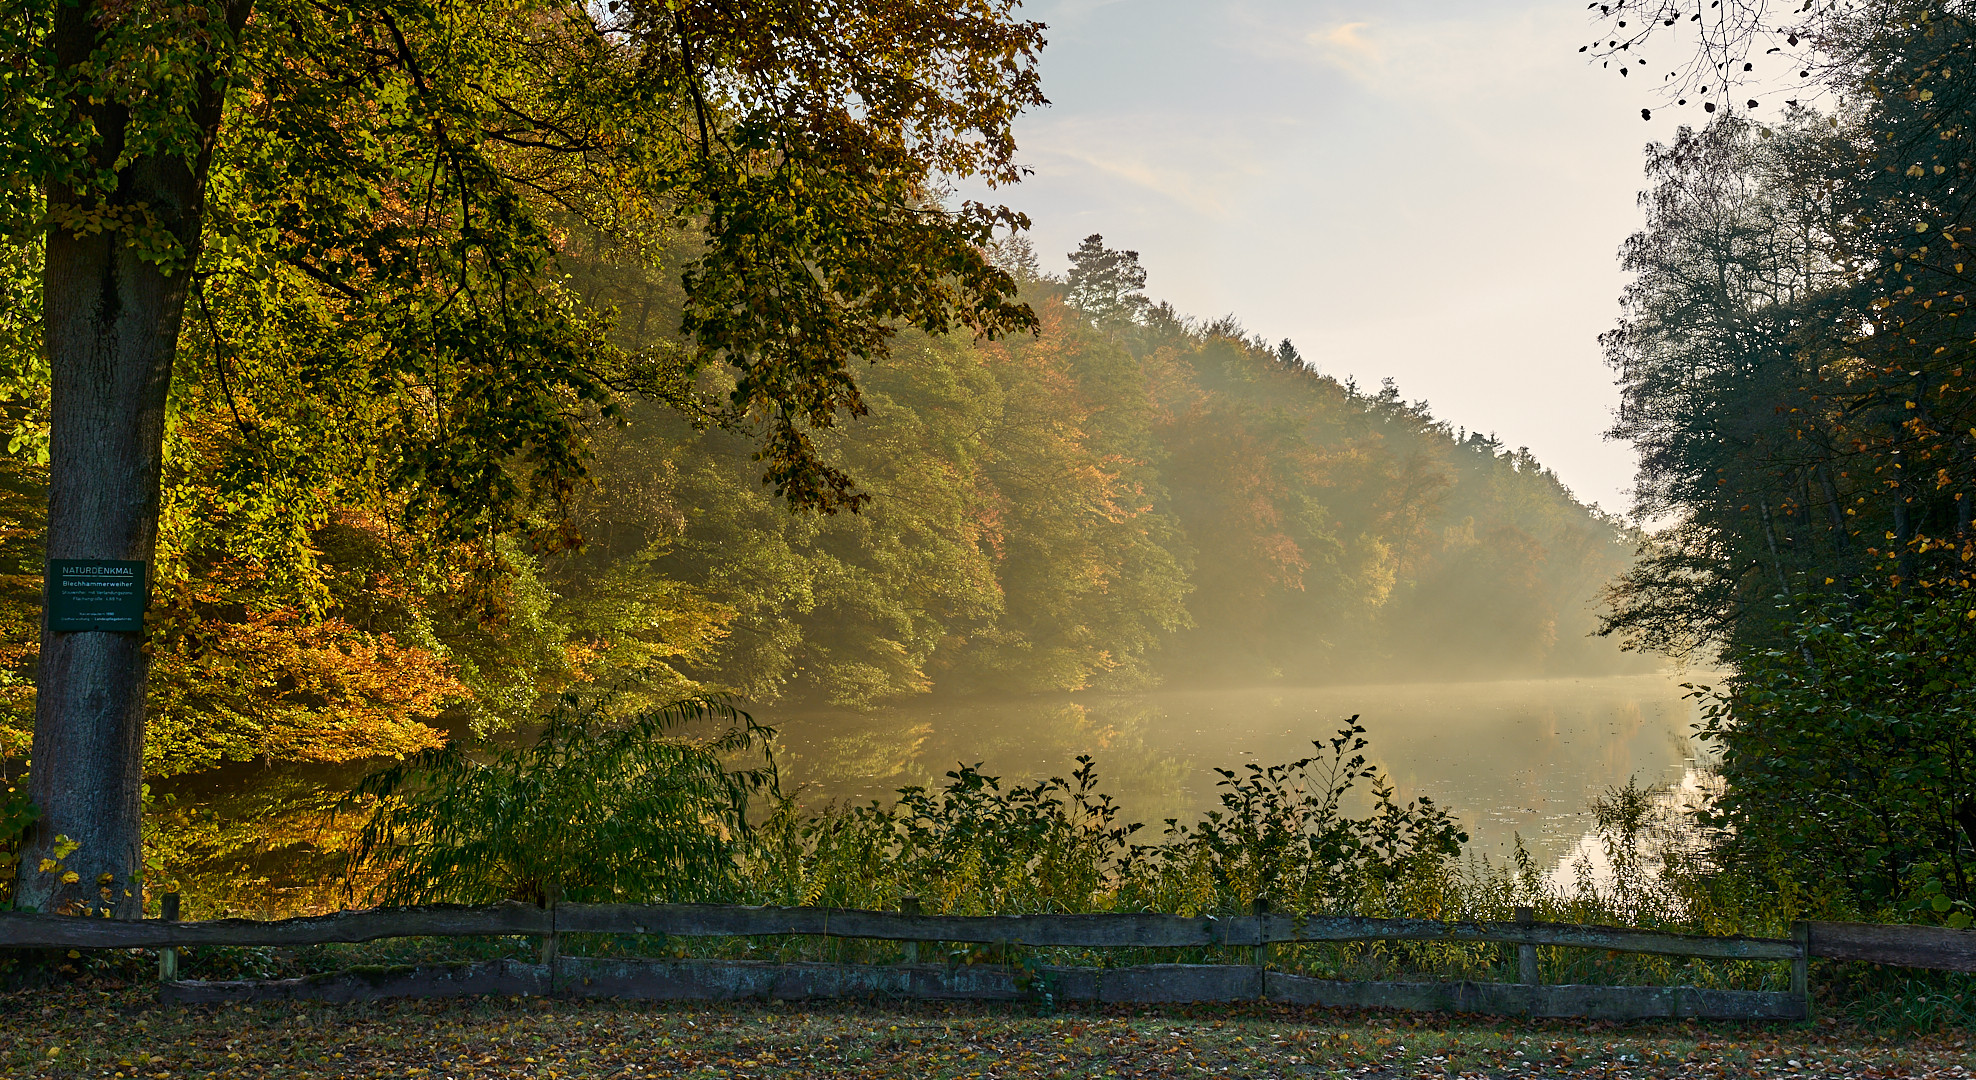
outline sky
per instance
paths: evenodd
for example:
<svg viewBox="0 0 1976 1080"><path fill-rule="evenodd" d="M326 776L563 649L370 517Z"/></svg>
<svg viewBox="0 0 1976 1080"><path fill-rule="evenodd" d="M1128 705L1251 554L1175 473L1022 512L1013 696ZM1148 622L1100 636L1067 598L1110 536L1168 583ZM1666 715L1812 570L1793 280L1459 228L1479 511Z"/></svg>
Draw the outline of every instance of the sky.
<svg viewBox="0 0 1976 1080"><path fill-rule="evenodd" d="M1646 142L1669 139L1686 112L1660 108L1649 87L1627 82L1576 52L1596 32L1575 0L1028 0L1023 13L1050 25L1041 74L1052 105L1023 118L1016 132L1029 179L996 194L1033 218L1032 238L1045 270L1060 274L1081 237L1100 232L1110 247L1137 250L1149 275L1147 294L1205 320L1229 314L1272 343L1288 337L1318 370L1375 390L1384 377L1452 425L1496 434L1510 448L1526 446L1584 500L1623 513L1636 461L1630 447L1603 438L1619 399L1596 339L1618 316L1618 245L1643 222L1636 203Z"/></svg>

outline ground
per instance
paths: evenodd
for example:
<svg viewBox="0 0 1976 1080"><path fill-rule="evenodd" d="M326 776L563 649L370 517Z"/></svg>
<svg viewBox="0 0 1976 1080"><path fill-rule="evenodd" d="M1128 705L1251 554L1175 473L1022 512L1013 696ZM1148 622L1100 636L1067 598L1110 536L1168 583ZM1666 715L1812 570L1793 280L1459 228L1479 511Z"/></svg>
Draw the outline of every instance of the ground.
<svg viewBox="0 0 1976 1080"><path fill-rule="evenodd" d="M1032 1007L805 1004L671 1004L500 999L355 1005L159 1006L149 990L64 988L0 995L0 1074L7 1077L292 1080L367 1078L575 1080L660 1077L780 1080L802 1077L900 1077L908 1080L1181 1077L1639 1077L1972 1077L1967 1032L1905 1037L1829 1023L1770 1025L1536 1023L1383 1013L1355 1013L1262 1006L1130 1008L1041 1013Z"/></svg>

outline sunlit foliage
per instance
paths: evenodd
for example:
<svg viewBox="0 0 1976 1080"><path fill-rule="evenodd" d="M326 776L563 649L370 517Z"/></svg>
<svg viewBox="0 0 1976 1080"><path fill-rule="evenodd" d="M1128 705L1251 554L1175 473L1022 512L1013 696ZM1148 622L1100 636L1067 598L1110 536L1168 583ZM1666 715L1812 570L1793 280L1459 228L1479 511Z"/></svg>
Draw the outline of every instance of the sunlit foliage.
<svg viewBox="0 0 1976 1080"><path fill-rule="evenodd" d="M492 903L500 900L618 902L723 900L731 898L734 858L749 836L748 797L773 789L773 762L731 770L727 756L762 752L773 733L720 701L693 698L627 717L611 715L606 703L571 698L550 714L538 738L482 761L453 745L423 752L363 780L357 794L376 798L376 806L356 844L354 860L383 874L377 896L383 903ZM711 731L683 730L696 723Z"/></svg>

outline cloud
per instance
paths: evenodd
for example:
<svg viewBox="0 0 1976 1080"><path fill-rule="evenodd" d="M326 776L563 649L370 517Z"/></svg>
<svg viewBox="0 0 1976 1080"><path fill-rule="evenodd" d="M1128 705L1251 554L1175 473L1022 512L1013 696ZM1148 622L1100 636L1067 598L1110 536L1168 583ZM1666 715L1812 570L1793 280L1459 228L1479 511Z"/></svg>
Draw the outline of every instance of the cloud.
<svg viewBox="0 0 1976 1080"><path fill-rule="evenodd" d="M1080 167L1157 195L1207 220L1227 220L1231 214L1230 197L1237 189L1267 173L1252 142L1236 132L1211 133L1176 125L1168 114L1112 115L1077 121L1039 124L1024 135L1024 151L1036 156L1039 168L1064 171L1063 166Z"/></svg>
<svg viewBox="0 0 1976 1080"><path fill-rule="evenodd" d="M1305 39L1318 47L1340 49L1374 61L1384 59L1377 46L1364 38L1361 33L1371 24L1365 22L1346 22L1326 30L1313 31Z"/></svg>
<svg viewBox="0 0 1976 1080"><path fill-rule="evenodd" d="M1576 50L1578 27L1569 19L1557 19L1552 12L1536 8L1479 15L1471 11L1324 23L1313 29L1293 13L1282 10L1252 21L1242 45L1251 52L1338 70L1369 91L1387 97L1439 102L1516 99L1558 94L1561 75L1585 67Z"/></svg>

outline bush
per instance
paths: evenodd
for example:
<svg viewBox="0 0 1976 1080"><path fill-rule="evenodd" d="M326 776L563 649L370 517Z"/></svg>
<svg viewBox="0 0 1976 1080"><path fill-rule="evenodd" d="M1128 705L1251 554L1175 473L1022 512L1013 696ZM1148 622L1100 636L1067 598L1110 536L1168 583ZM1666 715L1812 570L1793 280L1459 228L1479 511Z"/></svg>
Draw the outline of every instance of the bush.
<svg viewBox="0 0 1976 1080"><path fill-rule="evenodd" d="M1394 802L1392 789L1366 766L1364 728L1354 720L1333 739L1313 744L1320 752L1289 764L1221 772L1219 808L1191 826L1170 819L1159 844L1134 843L1140 823L1122 823L1113 800L1097 790L1096 765L1085 755L1073 775L1009 787L975 767L959 767L938 790L906 787L892 806L874 803L805 815L786 804L751 854L748 873L753 895L770 902L887 908L902 895L919 895L931 910L951 913L1140 910L1193 914L1246 912L1258 897L1285 911L1435 914L1450 906L1464 834L1447 812L1426 798L1404 805ZM1343 807L1358 782L1371 780L1375 804L1368 817L1352 817Z"/></svg>
<svg viewBox="0 0 1976 1080"><path fill-rule="evenodd" d="M353 857L359 867L381 875L376 898L386 904L562 899L590 902L720 901L737 898L736 857L750 836L749 797L776 789L768 743L774 733L719 699L691 698L619 721L607 716L608 702L565 697L535 741L480 760L455 743L424 752L362 781L358 794L377 799ZM683 729L694 723L725 725L711 736L689 739ZM761 754L762 765L730 770L727 757Z"/></svg>
<svg viewBox="0 0 1976 1080"><path fill-rule="evenodd" d="M1857 597L1805 602L1794 609L1784 644L1734 656L1739 674L1707 703L1704 735L1719 745L1725 792L1699 822L1714 833L1715 853L1728 871L1825 890L1806 902L1837 914L1969 926L1976 897L1976 621L1976 604L1966 592L1938 596L1880 591Z"/></svg>
<svg viewBox="0 0 1976 1080"><path fill-rule="evenodd" d="M1209 913L1244 910L1257 897L1285 911L1435 916L1448 909L1462 844L1469 839L1449 813L1426 796L1403 806L1394 801L1392 786L1365 763L1366 731L1355 717L1331 739L1312 743L1318 753L1280 766L1248 765L1242 774L1219 768L1219 807L1191 827L1168 820L1164 844L1134 848L1131 866L1121 882L1122 899L1135 908ZM1370 815L1355 818L1344 811L1346 799L1361 780L1370 782L1374 804Z"/></svg>
<svg viewBox="0 0 1976 1080"><path fill-rule="evenodd" d="M1070 779L1054 778L1003 788L1001 779L967 765L946 773L947 784L935 790L917 786L901 789L895 803L825 808L808 815L786 802L752 850L747 872L753 895L766 902L885 909L904 895L920 896L932 911L966 914L1102 910L1109 907L1118 867L1127 860L1128 840L1142 826L1117 822L1119 811L1109 796L1098 793L1095 763L1082 755Z"/></svg>

